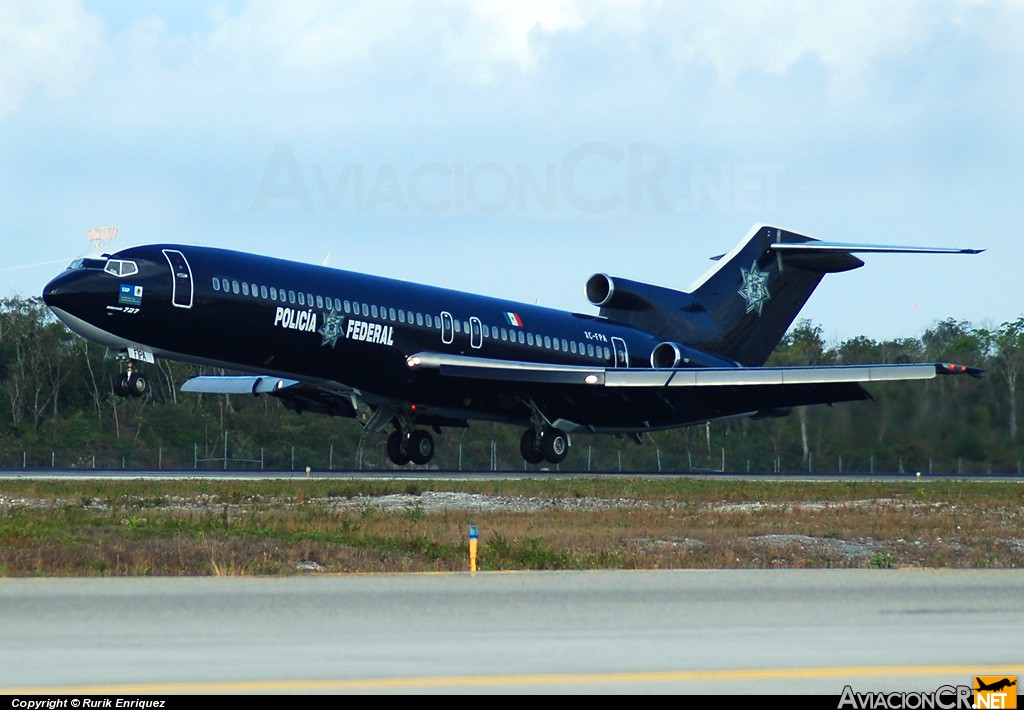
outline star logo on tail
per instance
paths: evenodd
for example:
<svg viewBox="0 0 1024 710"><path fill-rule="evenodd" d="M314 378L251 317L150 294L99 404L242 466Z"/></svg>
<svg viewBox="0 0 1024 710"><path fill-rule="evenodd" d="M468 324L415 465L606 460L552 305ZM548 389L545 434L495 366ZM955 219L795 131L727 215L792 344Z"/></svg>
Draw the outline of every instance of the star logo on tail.
<svg viewBox="0 0 1024 710"><path fill-rule="evenodd" d="M759 317L762 313L763 306L771 297L767 287L768 273L759 270L755 259L749 270L741 267L743 286L738 292L746 302L746 313L756 309Z"/></svg>

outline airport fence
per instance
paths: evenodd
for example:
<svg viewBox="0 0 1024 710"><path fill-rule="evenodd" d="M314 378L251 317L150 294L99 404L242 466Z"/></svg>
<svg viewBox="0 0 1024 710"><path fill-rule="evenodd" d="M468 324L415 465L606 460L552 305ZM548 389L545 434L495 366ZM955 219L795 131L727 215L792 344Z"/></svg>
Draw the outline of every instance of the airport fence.
<svg viewBox="0 0 1024 710"><path fill-rule="evenodd" d="M589 437L577 437L567 459L561 464L526 465L515 448L505 441L438 442L434 458L429 465L397 467L388 459L384 437L367 437L356 448L343 450L330 444L322 447L290 446L209 449L203 446L81 450L64 448L0 449L0 467L9 470L81 470L256 471L305 473L307 466L312 472L415 469L438 471L544 471L608 473L624 472L670 473L898 473L907 475L1021 473L1021 462L1010 464L961 459L939 459L860 453L819 458L740 451L691 452L666 449L649 444L594 445Z"/></svg>

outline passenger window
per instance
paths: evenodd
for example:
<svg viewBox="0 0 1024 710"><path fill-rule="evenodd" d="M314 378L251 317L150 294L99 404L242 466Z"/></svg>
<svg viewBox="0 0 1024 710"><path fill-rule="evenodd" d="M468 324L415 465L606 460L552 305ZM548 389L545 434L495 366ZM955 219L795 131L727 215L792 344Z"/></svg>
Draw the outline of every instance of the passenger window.
<svg viewBox="0 0 1024 710"><path fill-rule="evenodd" d="M423 317L422 313L416 313L416 323L419 327L423 325Z"/></svg>
<svg viewBox="0 0 1024 710"><path fill-rule="evenodd" d="M550 336L544 336L543 340L544 342L544 347L550 349L551 345L551 343Z"/></svg>
<svg viewBox="0 0 1024 710"><path fill-rule="evenodd" d="M362 305L361 303L361 313L364 317L368 317L369 315L369 309L367 304L363 303Z"/></svg>
<svg viewBox="0 0 1024 710"><path fill-rule="evenodd" d="M214 277L212 281L214 291L220 291L220 282L218 277Z"/></svg>
<svg viewBox="0 0 1024 710"><path fill-rule="evenodd" d="M534 337L532 333L527 333L526 338L527 338L527 342L530 346L534 345Z"/></svg>
<svg viewBox="0 0 1024 710"><path fill-rule="evenodd" d="M323 300L322 296L318 294L316 297L316 301L317 307L322 309L323 307Z"/></svg>
<svg viewBox="0 0 1024 710"><path fill-rule="evenodd" d="M399 310L398 313L398 319L400 323L405 323L406 321L405 311L403 310Z"/></svg>
<svg viewBox="0 0 1024 710"><path fill-rule="evenodd" d="M305 294L299 291L298 296L298 301L299 305L305 305Z"/></svg>
<svg viewBox="0 0 1024 710"><path fill-rule="evenodd" d="M393 322L397 320L396 312L394 308L390 308L388 312L389 319Z"/></svg>
<svg viewBox="0 0 1024 710"><path fill-rule="evenodd" d="M378 316L378 309L376 305L374 304L375 305L371 305L370 312L371 310L371 316L375 318L379 317Z"/></svg>
<svg viewBox="0 0 1024 710"><path fill-rule="evenodd" d="M240 292L240 286L238 282L236 281L232 281L232 292L237 296Z"/></svg>
<svg viewBox="0 0 1024 710"><path fill-rule="evenodd" d="M242 294L245 296L249 296L250 292L249 284L247 282L243 282L242 285Z"/></svg>
<svg viewBox="0 0 1024 710"><path fill-rule="evenodd" d="M561 349L566 352L568 352L569 348L568 347L568 343L565 339L561 339Z"/></svg>
<svg viewBox="0 0 1024 710"><path fill-rule="evenodd" d="M289 289L288 294L288 301L293 304L297 303L296 302L296 299L295 292Z"/></svg>

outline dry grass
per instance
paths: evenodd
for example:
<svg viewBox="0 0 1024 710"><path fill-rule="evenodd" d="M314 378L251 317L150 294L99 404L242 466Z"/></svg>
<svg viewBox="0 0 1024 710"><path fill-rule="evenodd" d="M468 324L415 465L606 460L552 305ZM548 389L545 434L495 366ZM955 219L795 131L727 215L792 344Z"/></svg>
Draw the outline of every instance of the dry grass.
<svg viewBox="0 0 1024 710"><path fill-rule="evenodd" d="M0 576L267 575L318 573L447 571L467 569L467 530L472 523L480 530L480 569L897 567L1011 568L1024 566L1023 502L1020 484L965 481L914 483L790 483L605 477L593 479L476 482L214 481L0 481Z"/></svg>

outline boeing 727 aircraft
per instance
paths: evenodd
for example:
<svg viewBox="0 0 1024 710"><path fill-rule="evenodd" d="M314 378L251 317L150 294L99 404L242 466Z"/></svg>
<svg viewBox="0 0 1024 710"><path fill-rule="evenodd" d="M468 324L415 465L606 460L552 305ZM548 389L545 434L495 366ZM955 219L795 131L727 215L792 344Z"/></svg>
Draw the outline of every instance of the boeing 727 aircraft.
<svg viewBox="0 0 1024 710"><path fill-rule="evenodd" d="M589 278L585 293L599 315L573 313L362 274L220 249L168 244L128 248L102 257L78 259L44 288L45 302L71 330L108 348L125 366L115 389L123 396L142 396L149 388L141 366L159 357L248 373L240 376L197 376L182 385L186 392L268 395L280 399L289 409L355 418L361 402L373 412L363 426L374 433L394 429L386 443L394 464L428 464L435 451L430 429L468 426L469 420L493 420L524 427L520 450L527 463L562 462L574 433L640 435L733 416L780 417L795 406L869 399L861 383L932 378L949 374L983 375L978 369L947 363L797 367L762 366L824 275L862 267L854 252L976 253L980 250L829 243L763 224L756 227L686 292L601 274Z"/></svg>

